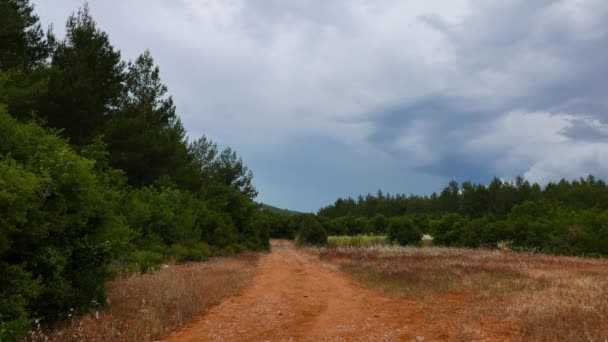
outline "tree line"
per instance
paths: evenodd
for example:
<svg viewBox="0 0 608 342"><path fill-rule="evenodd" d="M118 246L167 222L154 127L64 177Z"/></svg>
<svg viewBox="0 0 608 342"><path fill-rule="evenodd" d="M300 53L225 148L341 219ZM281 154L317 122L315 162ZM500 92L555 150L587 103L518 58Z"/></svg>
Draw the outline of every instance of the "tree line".
<svg viewBox="0 0 608 342"><path fill-rule="evenodd" d="M29 0L0 0L0 275L0 340L14 338L27 331L34 321L51 321L64 319L105 303L104 282L121 271L150 271L169 259L181 261L202 260L214 255L225 255L247 250L267 249L270 223L274 215L264 211L253 200L258 193L252 183L252 173L233 149L220 147L206 136L189 140L177 114L177 110L150 52L145 51L133 61L124 61L107 34L98 27L86 5L67 19L65 39L58 40L50 29L45 33Z"/></svg>
<svg viewBox="0 0 608 342"><path fill-rule="evenodd" d="M602 180L589 176L578 180L550 182L544 187L519 177L512 181L506 181L495 178L489 185L452 181L438 194L434 193L429 196L385 194L379 190L377 194L336 200L334 204L322 208L318 211L317 218L329 235L384 234L403 244L418 243L422 234L431 234L435 244L449 246L495 248L500 245L514 249L560 254L597 256L608 255L608 185Z"/></svg>
<svg viewBox="0 0 608 342"><path fill-rule="evenodd" d="M382 193L361 195L356 198L338 198L333 204L323 207L315 214L275 216L268 220L271 237L293 239L310 245L324 245L330 235L386 235L391 240L403 245L419 245L424 234L430 235L434 245L476 248L507 248L515 250L567 255L608 256L608 186L605 181L590 176L570 181L564 179L541 186L518 177L511 182L495 178L488 184L478 184L468 181L461 183L452 180L439 194L435 193L428 196Z"/></svg>

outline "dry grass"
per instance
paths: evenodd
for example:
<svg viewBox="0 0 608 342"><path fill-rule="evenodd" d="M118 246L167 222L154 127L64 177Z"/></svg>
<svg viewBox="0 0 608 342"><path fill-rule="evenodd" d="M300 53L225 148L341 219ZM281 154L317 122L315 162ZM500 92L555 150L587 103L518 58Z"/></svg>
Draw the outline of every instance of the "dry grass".
<svg viewBox="0 0 608 342"><path fill-rule="evenodd" d="M423 248L388 246L372 246L364 248L346 248L318 249L314 251L321 259L337 264L363 284L380 288L391 294L405 297L423 303L427 309L426 316L440 321L459 320L464 340L472 338L472 331L490 329L489 320L513 322L497 328L515 330L508 335L515 339L543 341L604 341L608 339L608 260L553 256L493 250L474 250L451 248Z"/></svg>
<svg viewBox="0 0 608 342"><path fill-rule="evenodd" d="M40 341L152 341L166 335L206 312L211 307L217 304L224 298L238 294L252 277L257 266L258 258L256 254L248 253L236 257L216 258L206 262L181 265L173 265L151 274L133 274L120 277L110 282L107 290L109 304L102 310L58 325L52 328L38 330L29 335L28 340Z"/></svg>
<svg viewBox="0 0 608 342"><path fill-rule="evenodd" d="M519 297L510 308L512 314L522 318L521 324L524 334L528 336L534 336L537 341L575 341L579 340L594 341L608 341L608 265L603 265L604 271L588 273L584 271L570 270L556 271L550 287L538 294L526 293Z"/></svg>
<svg viewBox="0 0 608 342"><path fill-rule="evenodd" d="M329 236L328 239L327 247L331 248L348 247L366 247L376 245L385 245L389 243L387 236L363 235L347 236L343 235L341 236Z"/></svg>

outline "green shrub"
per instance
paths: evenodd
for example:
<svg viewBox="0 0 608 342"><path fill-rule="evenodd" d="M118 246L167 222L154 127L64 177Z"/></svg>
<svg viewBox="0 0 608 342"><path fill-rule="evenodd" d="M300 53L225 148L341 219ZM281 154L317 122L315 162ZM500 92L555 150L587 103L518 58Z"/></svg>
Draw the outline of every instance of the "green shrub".
<svg viewBox="0 0 608 342"><path fill-rule="evenodd" d="M212 254L210 247L204 242L198 242L193 247L185 246L181 244L175 244L171 246L170 251L171 257L178 261L182 262L191 261L203 261L209 258Z"/></svg>
<svg viewBox="0 0 608 342"><path fill-rule="evenodd" d="M296 238L296 243L300 245L323 246L327 245L327 239L328 239L326 230L316 218L314 215L304 215L300 221L299 226L299 230L298 234Z"/></svg>
<svg viewBox="0 0 608 342"><path fill-rule="evenodd" d="M133 269L142 273L152 272L153 271L158 270L160 265L165 261L164 255L159 253L143 250L137 250L131 254L129 259L129 263Z"/></svg>
<svg viewBox="0 0 608 342"><path fill-rule="evenodd" d="M416 226L413 223L410 219L402 217L391 219L388 229L388 235L390 240L396 242L401 245L409 245L418 244L421 240L422 234Z"/></svg>
<svg viewBox="0 0 608 342"><path fill-rule="evenodd" d="M29 314L27 310L31 301L37 297L42 290L41 284L37 279L33 279L31 274L18 265L10 265L0 260L0 274L2 274L3 280L0 284L0 341L9 341L14 337L26 331L31 323Z"/></svg>
<svg viewBox="0 0 608 342"><path fill-rule="evenodd" d="M2 272L4 280L0 286L2 329L11 331L12 336L28 328L23 323L34 317L49 320L64 318L70 313L81 313L96 302L104 302L104 284L110 275L109 264L121 251L117 248L130 238L125 234L129 231L115 214L118 194L106 183L107 177L96 172L93 161L80 157L66 142L36 125L19 123L0 111L0 202L0 265L7 272Z"/></svg>

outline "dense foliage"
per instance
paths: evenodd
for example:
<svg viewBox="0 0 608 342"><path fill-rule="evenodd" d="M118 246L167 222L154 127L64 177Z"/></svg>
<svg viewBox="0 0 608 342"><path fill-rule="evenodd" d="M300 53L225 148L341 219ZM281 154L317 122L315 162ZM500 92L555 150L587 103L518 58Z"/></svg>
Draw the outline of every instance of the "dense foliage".
<svg viewBox="0 0 608 342"><path fill-rule="evenodd" d="M389 240L394 241L401 245L407 245L414 244L418 243L421 239L422 235L420 231L417 226L413 223L411 219L407 217L397 217L392 219L387 229L387 233Z"/></svg>
<svg viewBox="0 0 608 342"><path fill-rule="evenodd" d="M262 210L252 199L258 194L252 183L252 173L231 148L221 149L206 136L189 143L157 66L148 50L131 63L122 61L120 52L112 46L108 35L99 29L86 6L67 19L65 40L56 41L51 32L44 34L31 4L26 0L0 0L0 275L0 340L11 339L25 332L35 320L49 321L66 318L105 303L104 288L107 279L118 272L127 270L148 271L169 259L180 261L203 260L211 256L268 248L269 231L280 218Z"/></svg>
<svg viewBox="0 0 608 342"><path fill-rule="evenodd" d="M104 281L108 277L110 259L119 253L126 227L120 217L116 215L120 194L109 185L111 174L96 174L93 162L76 154L65 141L45 131L35 124L19 124L4 113L0 113L0 153L3 157L0 162L0 232L2 244L0 251L3 274L9 278L9 288L2 288L2 319L25 320L24 311L15 317L14 308L27 309L37 317L58 318L68 310L92 301L102 302ZM21 288L29 291L26 296L19 296ZM35 304L32 308L27 301L35 298ZM25 307L13 302L19 299Z"/></svg>
<svg viewBox="0 0 608 342"><path fill-rule="evenodd" d="M325 229L321 223L317 219L314 215L310 214L308 215L303 215L299 221L298 226L298 231L296 237L296 243L301 244L316 246L326 246L328 238L327 233Z"/></svg>
<svg viewBox="0 0 608 342"><path fill-rule="evenodd" d="M438 195L434 193L430 196L412 196L383 194L380 190L376 195L361 196L357 199L339 199L332 205L319 209L318 217L331 235L388 234L396 241L407 244L421 240L401 237L405 231L409 232L432 234L435 244L450 246L479 247L496 247L500 244L516 249L573 255L608 255L608 187L605 182L591 176L577 180L549 183L544 188L537 184L531 184L520 177L512 182L495 179L488 185L465 182L461 185L453 181Z"/></svg>

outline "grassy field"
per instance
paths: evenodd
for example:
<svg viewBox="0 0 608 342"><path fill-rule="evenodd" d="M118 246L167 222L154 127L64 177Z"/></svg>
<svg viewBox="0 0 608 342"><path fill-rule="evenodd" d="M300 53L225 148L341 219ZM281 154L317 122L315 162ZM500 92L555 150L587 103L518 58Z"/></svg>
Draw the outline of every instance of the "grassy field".
<svg viewBox="0 0 608 342"><path fill-rule="evenodd" d="M246 253L236 257L214 258L207 262L178 265L169 265L159 271L148 274L132 274L119 277L108 284L108 303L104 308L85 316L61 323L53 327L41 327L29 334L25 339L30 341L154 341L166 335L206 312L211 307L217 304L224 298L238 294L251 279L258 263L259 255L251 253Z"/></svg>
<svg viewBox="0 0 608 342"><path fill-rule="evenodd" d="M462 340L476 339L484 329L514 329L514 335L524 340L549 341L603 341L608 339L608 260L553 256L494 250L475 250L431 247L423 248L373 245L365 247L324 248L313 250L321 260L336 264L363 285L379 288L391 295L406 297L414 303L424 303L429 324L462 330Z"/></svg>

